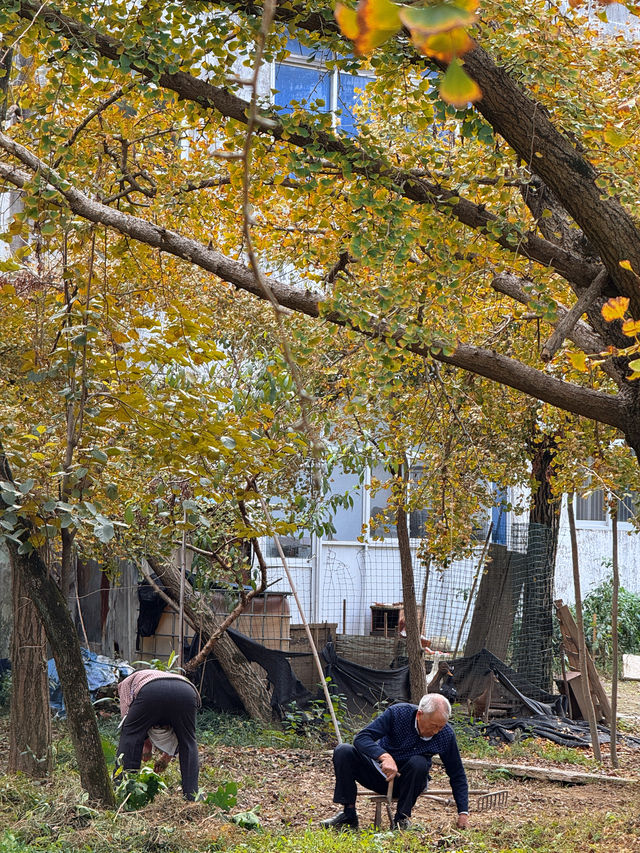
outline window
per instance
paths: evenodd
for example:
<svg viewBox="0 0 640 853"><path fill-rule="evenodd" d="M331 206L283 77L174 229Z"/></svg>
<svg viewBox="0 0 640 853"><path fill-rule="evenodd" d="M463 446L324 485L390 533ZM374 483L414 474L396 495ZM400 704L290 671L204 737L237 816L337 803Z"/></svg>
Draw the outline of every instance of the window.
<svg viewBox="0 0 640 853"><path fill-rule="evenodd" d="M491 511L491 519L493 524L492 531L492 541L497 544L503 545L507 545L507 512L508 496L506 488L495 485L492 488L494 493L495 503Z"/></svg>
<svg viewBox="0 0 640 853"><path fill-rule="evenodd" d="M621 523L632 523L634 518L637 514L638 508L638 493L632 492L627 494L622 498L618 500L618 521Z"/></svg>
<svg viewBox="0 0 640 853"><path fill-rule="evenodd" d="M334 56L330 53L317 53L294 40L289 40L287 46L291 53L285 62L275 63L273 75L274 103L285 112L291 112L291 103L305 101L312 106L315 102L319 112L332 112L334 124L344 133L351 136L357 135L357 120L354 109L361 101L362 91L372 76L327 69L325 63Z"/></svg>
<svg viewBox="0 0 640 853"><path fill-rule="evenodd" d="M603 490L598 489L585 498L575 496L575 515L577 521L589 522L610 523L609 514L605 505ZM638 511L638 492L629 492L618 500L618 523L632 523Z"/></svg>
<svg viewBox="0 0 640 853"><path fill-rule="evenodd" d="M606 516L604 504L604 498L602 490L596 490L586 497L576 496L574 503L576 520L580 521L597 522L606 522Z"/></svg>

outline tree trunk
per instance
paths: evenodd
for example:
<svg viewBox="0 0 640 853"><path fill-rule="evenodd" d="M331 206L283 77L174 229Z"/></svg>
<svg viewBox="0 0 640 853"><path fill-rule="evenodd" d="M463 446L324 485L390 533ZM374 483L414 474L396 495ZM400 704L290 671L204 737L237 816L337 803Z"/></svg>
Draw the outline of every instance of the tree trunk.
<svg viewBox="0 0 640 853"><path fill-rule="evenodd" d="M72 622L76 622L77 565L76 556L74 545L75 537L75 532L64 528L61 531L61 538L62 546L61 553L60 588L67 605Z"/></svg>
<svg viewBox="0 0 640 853"><path fill-rule="evenodd" d="M69 727L80 774L81 784L94 802L110 807L115 806L115 799L105 760L95 714L88 688L86 674L77 635L63 596L37 551L24 555L18 553L18 546L14 541L6 539L14 577L19 576L25 591L37 609L55 660L65 702ZM0 440L0 478L14 483L12 472Z"/></svg>
<svg viewBox="0 0 640 853"><path fill-rule="evenodd" d="M214 648L215 655L230 683L238 695L248 715L252 718L265 723L272 721L272 710L265 682L261 679L226 632L216 642ZM197 597L191 586L187 582L184 593L184 610L189 622L206 636L217 629L219 621L203 599ZM177 603L180 597L180 572L170 563L160 563L148 558L149 564L164 585L170 597Z"/></svg>
<svg viewBox="0 0 640 853"><path fill-rule="evenodd" d="M11 646L12 685L8 769L10 773L21 772L33 778L45 778L52 768L51 727L46 652L46 635L35 606L28 595L22 575L17 569L13 554L11 553L13 618Z"/></svg>
<svg viewBox="0 0 640 853"><path fill-rule="evenodd" d="M426 676L423 653L420 640L421 628L419 624L414 579L413 564L411 555L407 513L405 509L399 506L396 512L396 522L401 571L404 613L405 617L407 655L409 660L409 670L411 701L417 704L426 692Z"/></svg>
<svg viewBox="0 0 640 853"><path fill-rule="evenodd" d="M559 526L560 504L552 495L553 462L555 442L551 437L543 436L532 443L532 475L536 484L532 497L527 540L526 569L525 576L518 582L514 592L514 600L518 601L521 588L523 597L522 621L514 661L515 669L539 688L548 691L552 684L553 585Z"/></svg>
<svg viewBox="0 0 640 853"><path fill-rule="evenodd" d="M17 572L21 574L31 600L35 603L46 632L56 665L65 703L69 729L78 765L82 787L88 792L91 800L107 807L113 807L115 803L113 791L105 760L95 714L88 688L87 679L77 634L62 594L36 551L19 556L17 546L9 541L9 550Z"/></svg>

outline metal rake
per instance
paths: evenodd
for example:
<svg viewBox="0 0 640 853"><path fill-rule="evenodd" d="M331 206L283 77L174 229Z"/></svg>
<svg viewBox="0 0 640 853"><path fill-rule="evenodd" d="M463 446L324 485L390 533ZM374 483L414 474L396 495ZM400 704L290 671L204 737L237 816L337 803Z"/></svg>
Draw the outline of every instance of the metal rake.
<svg viewBox="0 0 640 853"><path fill-rule="evenodd" d="M475 810L478 812L483 812L491 810L495 808L500 808L506 806L508 798L508 790L500 790L498 791L485 794L478 797Z"/></svg>

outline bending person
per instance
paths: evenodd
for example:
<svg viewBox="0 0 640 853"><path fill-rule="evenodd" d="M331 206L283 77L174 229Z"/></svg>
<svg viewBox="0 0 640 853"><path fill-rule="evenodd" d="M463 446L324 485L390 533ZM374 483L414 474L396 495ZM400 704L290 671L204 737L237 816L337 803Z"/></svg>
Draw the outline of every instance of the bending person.
<svg viewBox="0 0 640 853"><path fill-rule="evenodd" d="M397 810L393 823L393 829L404 829L408 827L413 807L418 797L426 789L433 755L439 755L449 778L458 811L457 826L462 829L468 827L468 784L453 729L448 723L452 708L447 699L438 693L423 696L418 706L407 703L394 704L356 735L353 745L341 744L336 747L333 754L335 781L334 802L342 804L343 810L334 817L322 822L324 827L358 829L358 819L356 809L357 783L379 794L387 794L389 781L394 780L392 797L397 798Z"/></svg>
<svg viewBox="0 0 640 853"><path fill-rule="evenodd" d="M151 669L135 671L118 685L121 715L123 719L118 750L124 770L140 768L143 748L149 732L156 727L171 727L177 741L183 793L186 799L194 800L197 792L199 771L197 742L195 736L196 712L201 703L197 688L185 677L174 673Z"/></svg>

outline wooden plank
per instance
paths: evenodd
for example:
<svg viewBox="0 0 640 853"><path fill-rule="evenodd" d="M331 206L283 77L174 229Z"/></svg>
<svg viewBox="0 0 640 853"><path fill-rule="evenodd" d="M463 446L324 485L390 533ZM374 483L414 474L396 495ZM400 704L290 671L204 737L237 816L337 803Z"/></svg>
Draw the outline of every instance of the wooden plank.
<svg viewBox="0 0 640 853"><path fill-rule="evenodd" d="M568 607L560 600L555 600L555 604L566 653L572 669L579 670L578 633L577 625ZM604 718L607 724L611 725L611 708L609 698L601 682L590 654L587 651L587 669L591 694L596 712L596 717L600 719Z"/></svg>
<svg viewBox="0 0 640 853"><path fill-rule="evenodd" d="M526 765L508 764L500 764L479 759L463 759L463 764L466 769L504 772L508 772L510 775L547 781L555 781L570 784L579 784L602 783L613 785L640 785L640 779L634 779L626 777L607 776L607 775L538 767Z"/></svg>

